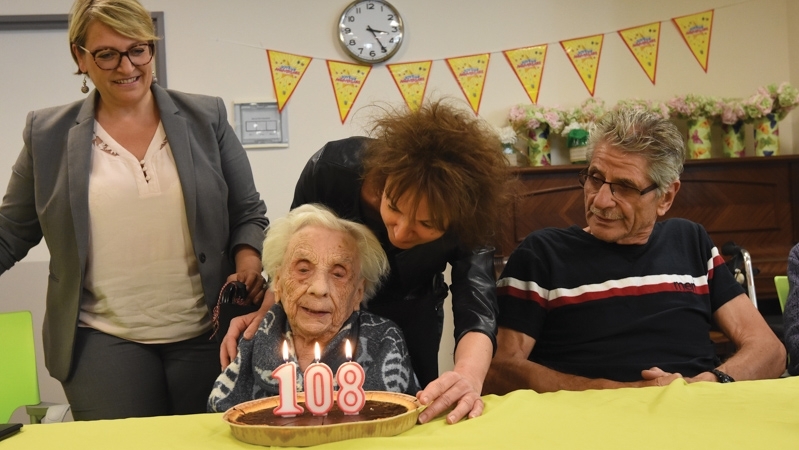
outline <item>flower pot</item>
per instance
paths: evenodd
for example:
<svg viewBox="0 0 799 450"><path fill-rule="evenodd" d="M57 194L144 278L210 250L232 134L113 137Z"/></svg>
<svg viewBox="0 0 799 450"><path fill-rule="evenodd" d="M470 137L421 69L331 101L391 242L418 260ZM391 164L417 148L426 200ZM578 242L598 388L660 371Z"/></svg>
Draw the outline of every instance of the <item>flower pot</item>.
<svg viewBox="0 0 799 450"><path fill-rule="evenodd" d="M569 151L570 162L573 164L582 164L587 162L586 158L587 144L589 135L588 131L581 129L574 129L569 132L567 138L567 144Z"/></svg>
<svg viewBox="0 0 799 450"><path fill-rule="evenodd" d="M503 154L507 161L509 166L520 166L518 158L519 155L516 150L512 144L503 144Z"/></svg>
<svg viewBox="0 0 799 450"><path fill-rule="evenodd" d="M698 119L688 119L688 136L687 143L688 157L691 159L709 159L711 156L710 123L708 119L704 117L699 117Z"/></svg>
<svg viewBox="0 0 799 450"><path fill-rule="evenodd" d="M758 156L773 156L779 154L779 135L778 122L776 118L773 114L769 114L753 124L755 153Z"/></svg>
<svg viewBox="0 0 799 450"><path fill-rule="evenodd" d="M550 130L548 125L542 125L528 132L528 157L531 166L550 166L551 164L549 137Z"/></svg>
<svg viewBox="0 0 799 450"><path fill-rule="evenodd" d="M740 120L733 124L721 124L722 136L722 147L724 156L734 158L744 156L745 150L744 122Z"/></svg>

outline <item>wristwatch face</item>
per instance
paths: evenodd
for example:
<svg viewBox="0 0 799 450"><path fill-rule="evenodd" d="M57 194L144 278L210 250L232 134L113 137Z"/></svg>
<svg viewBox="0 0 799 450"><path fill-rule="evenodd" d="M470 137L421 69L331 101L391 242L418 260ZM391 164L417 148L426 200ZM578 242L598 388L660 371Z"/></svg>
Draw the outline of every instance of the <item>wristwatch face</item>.
<svg viewBox="0 0 799 450"><path fill-rule="evenodd" d="M712 369L710 372L714 374L717 378L719 383L728 383L735 382L733 378L727 374L717 369Z"/></svg>
<svg viewBox="0 0 799 450"><path fill-rule="evenodd" d="M397 10L389 3L379 0L358 0L347 6L341 16L339 23L339 39L343 48L351 57L360 62L371 64L386 61L396 53L402 43L404 30L403 22Z"/></svg>

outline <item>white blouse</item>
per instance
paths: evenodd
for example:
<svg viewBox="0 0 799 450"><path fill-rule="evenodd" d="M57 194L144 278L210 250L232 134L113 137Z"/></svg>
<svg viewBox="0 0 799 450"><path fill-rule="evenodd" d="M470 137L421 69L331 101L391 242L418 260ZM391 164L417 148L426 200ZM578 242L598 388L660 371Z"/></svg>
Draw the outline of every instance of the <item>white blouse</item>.
<svg viewBox="0 0 799 450"><path fill-rule="evenodd" d="M92 163L89 186L89 250L79 324L122 338L143 343L162 343L175 342L195 337L211 328L200 277L188 227L182 190L174 159L162 123L158 128L141 162L118 143L95 120L95 137L92 144Z"/></svg>

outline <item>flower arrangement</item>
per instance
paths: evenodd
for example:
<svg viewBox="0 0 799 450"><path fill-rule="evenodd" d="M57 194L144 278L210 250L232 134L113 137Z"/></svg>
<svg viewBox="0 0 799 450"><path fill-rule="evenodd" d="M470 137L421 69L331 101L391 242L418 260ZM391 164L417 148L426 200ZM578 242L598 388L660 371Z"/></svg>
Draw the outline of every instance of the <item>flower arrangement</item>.
<svg viewBox="0 0 799 450"><path fill-rule="evenodd" d="M499 140L502 145L502 152L510 166L519 166L519 156L521 155L515 147L517 140L517 132L512 126L508 125L509 126L495 127L495 131Z"/></svg>
<svg viewBox="0 0 799 450"><path fill-rule="evenodd" d="M712 118L720 115L721 111L718 99L714 97L696 95L694 94L686 94L688 95L674 97L666 102L669 108L671 117L674 118L697 121L703 119Z"/></svg>
<svg viewBox="0 0 799 450"><path fill-rule="evenodd" d="M780 84L774 83L760 87L755 94L748 98L723 98L693 94L676 96L666 101L631 99L620 100L613 108L635 108L651 111L666 119L681 119L687 121L688 129L687 146L692 158L710 158L710 131L713 121L721 125L724 142L723 151L726 156L744 156L744 123L753 123L755 135L755 154L766 156L778 154L778 123L799 105L799 90L785 81ZM574 130L592 131L595 124L607 111L604 101L590 97L579 106L571 108L563 108L534 105L518 105L511 108L507 121L517 136L527 140L529 157L532 165L547 165L548 156L538 157L549 154L548 136L550 132L567 136ZM548 125L548 129L539 129L543 125Z"/></svg>
<svg viewBox="0 0 799 450"><path fill-rule="evenodd" d="M722 98L717 100L717 105L719 113L717 119L724 125L733 125L747 118L747 114L744 105L744 100L737 98Z"/></svg>
<svg viewBox="0 0 799 450"><path fill-rule="evenodd" d="M665 119L669 119L671 116L671 111L668 104L664 102L655 100L629 99L621 100L614 106L614 109L627 108L639 109L649 111L654 113Z"/></svg>
<svg viewBox="0 0 799 450"><path fill-rule="evenodd" d="M586 130L590 132L594 127L594 125L607 111L604 100L598 99L591 97L586 100L579 106L569 109L564 110L562 113L563 121L565 125L561 131L562 135L567 136L570 131L578 129Z"/></svg>
<svg viewBox="0 0 799 450"><path fill-rule="evenodd" d="M517 105L511 108L508 118L509 123L518 134L527 135L530 131L535 130L544 125L548 125L551 132L559 133L563 127L563 121L560 109L556 107L550 107L532 104L528 105Z"/></svg>
<svg viewBox="0 0 799 450"><path fill-rule="evenodd" d="M504 147L512 147L516 143L517 139L517 132L512 126L508 125L503 127L497 127L496 131L498 138L503 146Z"/></svg>
<svg viewBox="0 0 799 450"><path fill-rule="evenodd" d="M743 108L745 112L745 119L750 122L763 118L772 113L777 121L784 119L790 111L794 109L799 103L799 90L792 86L788 82L784 82L779 85L771 84L759 88L756 93L743 102Z"/></svg>

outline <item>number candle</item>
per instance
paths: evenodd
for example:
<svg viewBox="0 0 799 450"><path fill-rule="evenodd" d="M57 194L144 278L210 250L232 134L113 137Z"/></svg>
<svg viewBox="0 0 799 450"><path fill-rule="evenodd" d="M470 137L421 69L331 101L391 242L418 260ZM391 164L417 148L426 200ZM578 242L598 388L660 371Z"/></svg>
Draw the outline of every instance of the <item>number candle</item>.
<svg viewBox="0 0 799 450"><path fill-rule="evenodd" d="M304 375L305 393L305 403L308 410L315 416L323 416L328 414L333 405L333 373L329 366L319 362L320 358L320 350L318 342L314 346L315 362L307 367Z"/></svg>
<svg viewBox="0 0 799 450"><path fill-rule="evenodd" d="M364 406L366 401L363 386L365 379L365 373L361 365L352 361L352 348L349 340L347 340L345 347L346 356L348 361L340 366L336 374L336 378L339 388L337 399L339 409L347 415L357 415Z"/></svg>
<svg viewBox="0 0 799 450"><path fill-rule="evenodd" d="M304 412L304 409L298 405L297 401L296 384L296 364L292 361L288 361L288 344L284 339L283 348L283 353L284 363L274 370L271 376L279 381L279 405L272 411L275 415L287 417L293 417Z"/></svg>

